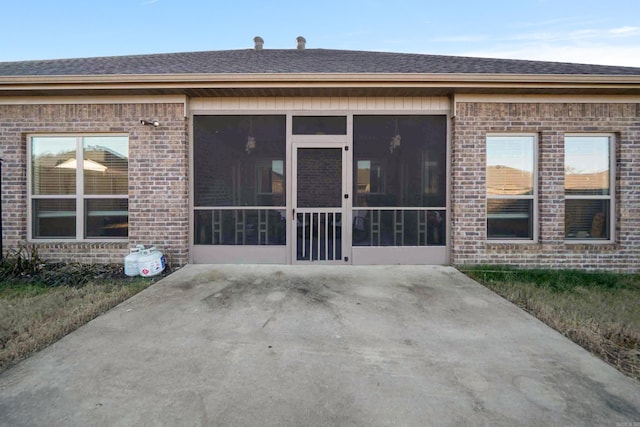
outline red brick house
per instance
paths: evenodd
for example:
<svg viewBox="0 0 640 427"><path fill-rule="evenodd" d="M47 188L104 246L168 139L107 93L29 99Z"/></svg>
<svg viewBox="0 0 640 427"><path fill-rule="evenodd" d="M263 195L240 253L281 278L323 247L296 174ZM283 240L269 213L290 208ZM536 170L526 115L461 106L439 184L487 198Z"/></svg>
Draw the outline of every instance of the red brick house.
<svg viewBox="0 0 640 427"><path fill-rule="evenodd" d="M489 264L638 271L640 247L640 68L496 59L317 49L264 50L258 42L255 49L117 57L0 63L0 156L4 159L2 183L2 230L5 251L27 240L47 259L120 263L133 244L156 244L174 264L196 263Z"/></svg>

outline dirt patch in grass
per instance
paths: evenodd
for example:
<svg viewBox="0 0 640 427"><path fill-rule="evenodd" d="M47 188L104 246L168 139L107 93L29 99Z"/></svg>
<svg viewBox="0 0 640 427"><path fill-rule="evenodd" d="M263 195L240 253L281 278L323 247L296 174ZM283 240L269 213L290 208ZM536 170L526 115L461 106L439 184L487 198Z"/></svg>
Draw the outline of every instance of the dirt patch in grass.
<svg viewBox="0 0 640 427"><path fill-rule="evenodd" d="M462 271L498 294L521 307L545 323L612 365L630 377L640 380L640 302L640 275L604 273L590 273L577 271L519 270L511 268L490 266L484 267L461 268Z"/></svg>

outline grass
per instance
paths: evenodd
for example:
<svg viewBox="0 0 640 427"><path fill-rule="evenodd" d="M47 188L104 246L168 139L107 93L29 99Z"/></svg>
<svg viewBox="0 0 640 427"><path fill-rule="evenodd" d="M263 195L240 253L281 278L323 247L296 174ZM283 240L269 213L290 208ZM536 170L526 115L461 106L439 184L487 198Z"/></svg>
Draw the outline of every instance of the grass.
<svg viewBox="0 0 640 427"><path fill-rule="evenodd" d="M521 270L509 267L479 266L477 267L460 268L463 272L503 297L516 304L578 344L614 366L630 377L640 380L640 274L618 274L602 272L593 273L573 270Z"/></svg>
<svg viewBox="0 0 640 427"><path fill-rule="evenodd" d="M147 287L162 276L151 278L131 278L124 275L122 266L113 265L54 264L43 262L36 252L27 248L21 248L0 260L0 373L13 364L42 349Z"/></svg>

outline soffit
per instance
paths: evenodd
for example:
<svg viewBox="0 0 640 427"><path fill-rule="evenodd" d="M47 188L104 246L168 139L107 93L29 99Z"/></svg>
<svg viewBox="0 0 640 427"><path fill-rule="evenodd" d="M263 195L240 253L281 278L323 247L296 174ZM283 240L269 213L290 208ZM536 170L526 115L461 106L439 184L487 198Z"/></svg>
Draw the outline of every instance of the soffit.
<svg viewBox="0 0 640 427"><path fill-rule="evenodd" d="M0 77L0 96L30 96L127 95L185 95L191 97L288 96L441 96L459 93L480 94L585 94L640 95L640 76L574 75L454 74L257 74L219 75L199 74L193 75L46 76Z"/></svg>

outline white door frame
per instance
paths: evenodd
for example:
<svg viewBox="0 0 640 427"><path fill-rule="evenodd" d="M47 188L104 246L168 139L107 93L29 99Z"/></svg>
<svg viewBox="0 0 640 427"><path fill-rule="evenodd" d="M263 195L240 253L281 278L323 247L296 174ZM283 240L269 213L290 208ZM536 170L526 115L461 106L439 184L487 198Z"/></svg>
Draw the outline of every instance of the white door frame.
<svg viewBox="0 0 640 427"><path fill-rule="evenodd" d="M352 248L352 230L350 225L352 221L352 183L353 179L352 174L352 152L351 145L345 136L305 136L296 136L291 145L291 168L290 172L291 180L291 203L289 236L291 260L293 264L337 264L342 265L351 264L352 260L351 252ZM342 217L341 244L342 260L320 261L305 261L297 259L297 221L295 212L298 208L297 203L297 169L298 163L297 158L298 150L306 148L317 148L340 149L342 153L342 200L341 213Z"/></svg>

